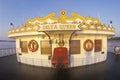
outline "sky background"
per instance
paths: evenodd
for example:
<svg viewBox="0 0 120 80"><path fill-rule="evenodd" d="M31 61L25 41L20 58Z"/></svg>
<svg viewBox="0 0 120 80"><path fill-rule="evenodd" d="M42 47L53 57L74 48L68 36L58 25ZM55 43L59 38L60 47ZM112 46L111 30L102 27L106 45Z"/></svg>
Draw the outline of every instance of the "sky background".
<svg viewBox="0 0 120 80"><path fill-rule="evenodd" d="M33 18L37 16L41 17L45 16L50 13L53 12L55 12L57 16L59 15L59 11L62 10L66 10L68 15L70 15L71 12L75 12L81 14L83 16L90 16L94 18L99 17L100 17L101 22L107 25L111 20L113 23L113 25L116 30L116 36L119 36L120 38L120 0L0 0L0 40L8 39L8 30L10 29L10 25L11 21L14 25L15 26L20 26L26 22L28 18Z"/></svg>

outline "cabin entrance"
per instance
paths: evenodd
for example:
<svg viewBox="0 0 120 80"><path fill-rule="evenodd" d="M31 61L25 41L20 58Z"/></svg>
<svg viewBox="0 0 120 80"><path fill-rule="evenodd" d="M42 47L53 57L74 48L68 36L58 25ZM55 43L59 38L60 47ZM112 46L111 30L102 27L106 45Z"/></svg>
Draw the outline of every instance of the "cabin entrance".
<svg viewBox="0 0 120 80"><path fill-rule="evenodd" d="M67 68L70 64L70 57L72 53L75 54L73 52L76 50L73 48L77 47L73 45L74 43L74 41L72 41L73 34L75 37L74 33L78 30L73 31L73 30L70 31L53 31L55 32L49 31L41 31L44 32L48 37L51 50L50 53L52 54L49 56L49 60L51 60L53 66L57 68ZM71 46L72 43L73 46Z"/></svg>
<svg viewBox="0 0 120 80"><path fill-rule="evenodd" d="M59 36L58 41L56 38L56 45L57 43L59 47L54 48L52 59L52 65L56 68L67 68L69 64L69 60L70 62L69 57L68 50L64 45L68 43L65 43L64 34L62 33L63 34L58 34Z"/></svg>
<svg viewBox="0 0 120 80"><path fill-rule="evenodd" d="M69 60L68 49L64 47L56 47L58 48L54 48L53 58L52 59L52 63L55 68L67 68L69 64Z"/></svg>

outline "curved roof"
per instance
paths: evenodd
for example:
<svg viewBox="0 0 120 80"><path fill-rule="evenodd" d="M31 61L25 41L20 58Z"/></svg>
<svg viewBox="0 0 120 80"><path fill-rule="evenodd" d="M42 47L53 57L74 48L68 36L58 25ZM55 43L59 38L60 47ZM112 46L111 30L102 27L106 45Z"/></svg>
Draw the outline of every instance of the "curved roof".
<svg viewBox="0 0 120 80"><path fill-rule="evenodd" d="M87 34L91 33L89 34L102 34L113 35L115 34L115 30L112 25L106 25L101 22L98 18L93 18L90 16L85 17L80 15L80 14L73 12L72 11L71 16L67 16L67 12L65 10L61 10L63 11L60 11L60 15L57 18L56 13L53 12L41 18L41 17L30 18L26 21L27 22L20 27L12 28L11 27L8 33L9 34L8 37L12 37L26 35L23 33L28 33L29 35L36 34L41 34L37 31L48 31L63 30L78 30L78 34L79 33ZM79 32L80 29L81 32Z"/></svg>

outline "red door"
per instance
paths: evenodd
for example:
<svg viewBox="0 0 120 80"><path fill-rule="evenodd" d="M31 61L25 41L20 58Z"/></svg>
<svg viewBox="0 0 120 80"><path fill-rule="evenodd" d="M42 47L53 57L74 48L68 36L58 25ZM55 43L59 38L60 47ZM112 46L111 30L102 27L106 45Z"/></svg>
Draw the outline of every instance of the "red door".
<svg viewBox="0 0 120 80"><path fill-rule="evenodd" d="M68 49L64 47L58 47L54 49L54 55L53 53L52 64L55 66L53 67L59 68L57 67L62 68L67 68L69 63L69 60Z"/></svg>

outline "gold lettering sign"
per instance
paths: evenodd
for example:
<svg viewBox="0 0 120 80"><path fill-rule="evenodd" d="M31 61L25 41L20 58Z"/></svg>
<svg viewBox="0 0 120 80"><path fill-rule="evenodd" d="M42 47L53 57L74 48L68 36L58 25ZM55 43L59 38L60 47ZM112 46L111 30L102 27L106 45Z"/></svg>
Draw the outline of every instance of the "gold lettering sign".
<svg viewBox="0 0 120 80"><path fill-rule="evenodd" d="M58 24L60 25L56 24L47 24L49 25L45 25L41 26L40 30L44 30L42 31L47 30L79 30L79 28L77 24Z"/></svg>
<svg viewBox="0 0 120 80"><path fill-rule="evenodd" d="M50 28L50 30L55 29L57 29L57 25L45 25L47 26L43 26L44 31L45 30L49 30Z"/></svg>

